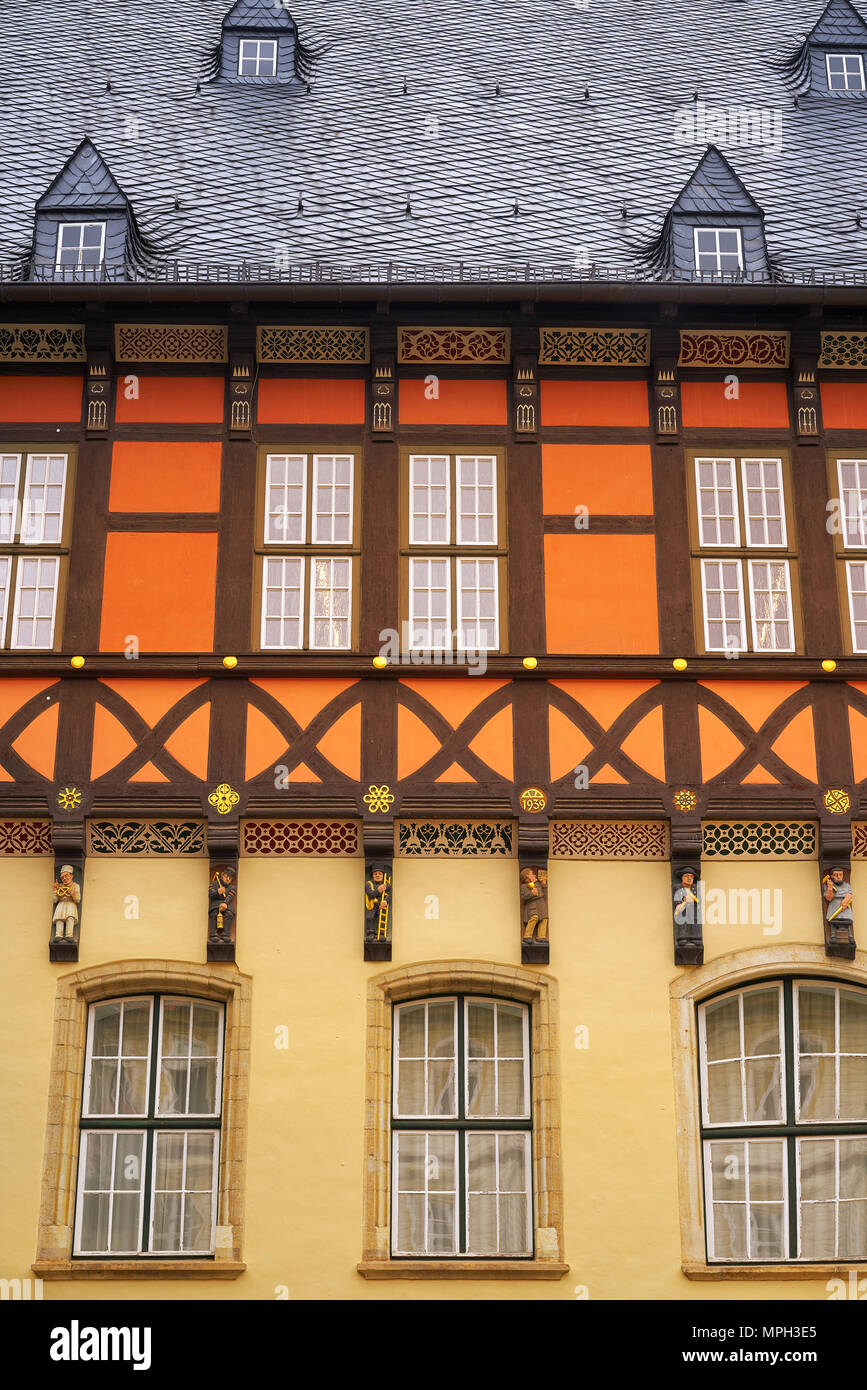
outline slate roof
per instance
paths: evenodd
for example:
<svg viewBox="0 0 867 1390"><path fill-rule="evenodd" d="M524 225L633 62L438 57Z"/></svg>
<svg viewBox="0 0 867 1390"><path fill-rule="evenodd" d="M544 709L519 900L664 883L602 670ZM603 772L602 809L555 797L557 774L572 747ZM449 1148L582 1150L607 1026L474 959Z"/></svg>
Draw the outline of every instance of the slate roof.
<svg viewBox="0 0 867 1390"><path fill-rule="evenodd" d="M383 264L638 266L709 143L716 143L764 214L769 256L785 272L806 268L867 272L867 103L834 100L813 90L795 101L778 64L803 42L825 8L814 0L666 0L663 23L658 0L543 0L290 0L302 45L317 52L313 82L275 86L199 81L220 38L227 0L53 0L50 23L34 0L4 0L0 13L4 79L0 93L0 264L27 253L32 241L34 207L83 137L90 136L131 203L143 235L189 262ZM781 123L781 150L704 134L703 117L721 108L734 136L744 107ZM683 136L695 113L695 139Z"/></svg>
<svg viewBox="0 0 867 1390"><path fill-rule="evenodd" d="M761 210L737 176L729 163L720 153L716 147L711 146L672 205L672 213L697 214L718 214L726 216L738 214L753 215L760 214Z"/></svg>
<svg viewBox="0 0 867 1390"><path fill-rule="evenodd" d="M117 210L126 211L128 201L99 153L89 140L85 138L36 204L38 211L59 210L90 211Z"/></svg>
<svg viewBox="0 0 867 1390"><path fill-rule="evenodd" d="M293 31L295 26L288 8L284 7L279 0L237 0L237 3L230 8L225 15L223 22L224 27L237 29L260 28L264 29Z"/></svg>
<svg viewBox="0 0 867 1390"><path fill-rule="evenodd" d="M848 44L863 45L867 44L867 24L849 0L831 0L814 28L808 36L811 43L818 44Z"/></svg>

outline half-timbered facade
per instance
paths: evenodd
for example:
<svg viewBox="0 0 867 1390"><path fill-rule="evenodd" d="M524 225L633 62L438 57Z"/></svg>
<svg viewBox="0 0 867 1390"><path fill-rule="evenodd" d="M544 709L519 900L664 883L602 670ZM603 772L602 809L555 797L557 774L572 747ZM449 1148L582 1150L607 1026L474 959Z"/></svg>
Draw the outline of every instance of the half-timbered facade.
<svg viewBox="0 0 867 1390"><path fill-rule="evenodd" d="M867 21L847 0L751 0L725 14L696 0L624 5L294 5L158 0L139 13L62 0L49 43L24 5L5 7L0 29L21 61L0 101L9 113L41 69L45 119L10 143L0 179L0 844L10 1093L4 1274L42 1276L60 1296L404 1298L705 1298L825 1298L830 1281L867 1265L867 969L860 904L867 887L867 217L862 195Z"/></svg>

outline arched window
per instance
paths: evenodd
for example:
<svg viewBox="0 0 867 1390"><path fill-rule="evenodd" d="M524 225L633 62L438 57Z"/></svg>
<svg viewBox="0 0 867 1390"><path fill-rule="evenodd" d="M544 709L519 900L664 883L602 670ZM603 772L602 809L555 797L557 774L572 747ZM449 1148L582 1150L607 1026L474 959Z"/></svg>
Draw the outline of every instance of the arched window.
<svg viewBox="0 0 867 1390"><path fill-rule="evenodd" d="M527 1005L504 1000L458 996L415 1001L395 1006L392 1126L392 1254L396 1257L529 1257L533 1256L529 1012Z"/></svg>
<svg viewBox="0 0 867 1390"><path fill-rule="evenodd" d="M705 1000L698 1009L702 1151L708 1262L715 1263L825 1262L867 1260L867 989L833 979L789 978L754 983Z"/></svg>

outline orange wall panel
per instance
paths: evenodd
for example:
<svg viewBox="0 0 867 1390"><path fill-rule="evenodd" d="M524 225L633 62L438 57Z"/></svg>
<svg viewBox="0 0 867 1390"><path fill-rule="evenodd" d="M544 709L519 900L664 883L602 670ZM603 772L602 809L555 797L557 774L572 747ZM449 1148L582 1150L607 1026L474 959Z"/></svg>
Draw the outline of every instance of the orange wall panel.
<svg viewBox="0 0 867 1390"><path fill-rule="evenodd" d="M402 424L413 425L443 424L450 425L507 425L507 383L503 380L471 380L438 378L438 397L426 399L425 391L429 389L422 379L407 379L399 382L399 418Z"/></svg>
<svg viewBox="0 0 867 1390"><path fill-rule="evenodd" d="M220 503L220 477L222 445L218 442L156 442L127 441L114 443L112 458L109 511L130 513L218 512Z"/></svg>
<svg viewBox="0 0 867 1390"><path fill-rule="evenodd" d="M23 422L78 422L81 416L83 380L81 376L10 376L0 377L0 421L8 423Z"/></svg>
<svg viewBox="0 0 867 1390"><path fill-rule="evenodd" d="M100 646L103 651L122 651L127 635L136 635L142 652L187 652L210 651L213 647L217 543L217 533L131 533L114 532L107 535Z"/></svg>
<svg viewBox="0 0 867 1390"><path fill-rule="evenodd" d="M264 378L259 381L257 413L259 423L274 424L295 424L316 423L338 425L364 423L365 399L365 384L363 379L336 379Z"/></svg>
<svg viewBox="0 0 867 1390"><path fill-rule="evenodd" d="M596 536L578 533L574 536L545 536L546 619L548 651L555 653L658 653L655 540L650 536Z"/></svg>
<svg viewBox="0 0 867 1390"><path fill-rule="evenodd" d="M138 375L138 399L127 399L125 382L129 372L119 376L117 389L116 420L120 423L222 423L224 414L224 400L225 384L223 377L183 377Z"/></svg>
<svg viewBox="0 0 867 1390"><path fill-rule="evenodd" d="M649 425L648 386L644 380L611 380L589 381L541 380L540 385L541 419L543 426L612 426L645 427Z"/></svg>
<svg viewBox="0 0 867 1390"><path fill-rule="evenodd" d="M653 500L650 446L641 444L600 445L542 444L543 512L547 515L573 514L577 505L586 506L592 514L631 515L653 515Z"/></svg>
<svg viewBox="0 0 867 1390"><path fill-rule="evenodd" d="M824 424L826 428L855 429L867 429L867 384L859 382L826 382L821 384L821 399Z"/></svg>
<svg viewBox="0 0 867 1390"><path fill-rule="evenodd" d="M683 382L681 386L682 412L684 427L743 428L789 428L789 411L786 385L781 382L747 382L741 377L738 383L738 398L728 399L726 395L727 386L724 380Z"/></svg>

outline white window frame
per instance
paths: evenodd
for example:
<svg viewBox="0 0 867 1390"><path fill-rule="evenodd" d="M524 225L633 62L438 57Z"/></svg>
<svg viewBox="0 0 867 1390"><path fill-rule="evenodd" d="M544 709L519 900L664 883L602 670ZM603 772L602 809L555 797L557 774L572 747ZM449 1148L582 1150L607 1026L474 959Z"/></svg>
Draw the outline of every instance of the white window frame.
<svg viewBox="0 0 867 1390"><path fill-rule="evenodd" d="M106 225L105 221L61 221L58 225L55 254L55 268L64 271L71 271L85 269L95 270L104 264L105 258ZM101 231L98 262L83 262L81 258L83 249L83 234L84 230L91 227L99 227ZM76 262L71 263L62 261L62 251L72 249L68 246L64 246L63 230L73 228L78 230L78 256Z"/></svg>
<svg viewBox="0 0 867 1390"><path fill-rule="evenodd" d="M308 562L305 566L308 595L309 626L308 633L308 649L319 651L352 651L353 601L353 556L347 555L307 556ZM322 563L329 564L331 583L327 591L332 598L335 590L334 581L334 565L345 563L348 567L348 579L349 611L345 618L317 618L315 614L315 598L318 590L313 581L313 565ZM348 642L344 645L318 644L314 641L316 621L327 621L333 625L335 622L346 623L347 627Z"/></svg>
<svg viewBox="0 0 867 1390"><path fill-rule="evenodd" d="M507 1259L513 1257L513 1252L501 1250L500 1210L499 1197L505 1195L520 1195L525 1198L526 1212L526 1221L524 1233L524 1253L514 1254L514 1258L526 1259L533 1246L532 1214L533 1208L532 1132L523 1130L513 1131L464 1131L464 1156L466 1179L467 1240L468 1248L464 1258L492 1258L491 1253L478 1251L473 1248L469 1238L470 1222L469 1218L470 1196L475 1195L470 1186L469 1142L471 1137L490 1135L495 1138L495 1174L496 1188L494 1194L497 1225L497 1245L496 1258ZM511 1194L500 1189L500 1140L504 1137L514 1138L519 1137L524 1141L524 1170L529 1182L526 1190L520 1193Z"/></svg>
<svg viewBox="0 0 867 1390"><path fill-rule="evenodd" d="M222 1111L220 1102L222 1098L224 1041L223 1037L224 1011L213 1001L183 996L177 996L178 1002L191 1004L188 1039L191 1045L194 1005L199 1004L210 1006L217 1014L219 1022L216 1059L215 1099L218 1107L211 1111L194 1112L187 1110L182 1112L185 1119L207 1119L220 1118ZM174 1002L175 996L163 995L160 1000L160 1024L157 1043L156 1085L157 1092L154 1098L154 1115L157 1120L179 1118L169 1112L160 1112L160 1105L162 1078L164 1018L163 1009L166 1002ZM187 1102L191 1086L193 1054L191 1050L187 1057ZM198 1054L203 1060L211 1060L210 1055Z"/></svg>
<svg viewBox="0 0 867 1390"><path fill-rule="evenodd" d="M457 651L498 651L500 646L500 630L499 567L496 557L475 556L471 557L458 556L454 558L455 565L456 621L457 632L456 647ZM468 565L478 566L483 564L490 565L493 571L493 590L495 607L493 643L483 645L479 642L465 643L463 639L463 628L465 623L474 624L477 636L481 624L491 622L490 618L472 617L465 615L463 607L463 596L466 591L462 581L462 567ZM478 584L473 592L478 596L481 590Z"/></svg>
<svg viewBox="0 0 867 1390"><path fill-rule="evenodd" d="M222 1128L213 1130L155 1130L152 1157L148 1250L145 1255L165 1258L200 1255L210 1255L214 1253L219 1179L219 1164L222 1132ZM161 1136L180 1133L184 1139L184 1152L182 1174L182 1182L186 1183L187 1164L189 1139L192 1134L207 1134L212 1138L213 1148L210 1197L211 1195L210 1228L212 1237L209 1246L199 1248L182 1246L179 1250L154 1248L155 1209L156 1205L157 1148ZM183 1240L184 1217L188 1192L185 1187L180 1190L181 1204L180 1233ZM169 1191L176 1193L178 1189L160 1189L161 1192ZM216 1094L221 1095L221 1089Z"/></svg>
<svg viewBox="0 0 867 1390"><path fill-rule="evenodd" d="M700 563L705 649L708 653L735 651L744 653L748 652L746 624L746 610L743 583L743 562L741 558L720 556L721 557L701 557ZM708 612L708 587L705 566L731 564L735 566L738 580L739 608L738 622L739 626L739 646L733 647L726 642L721 646L711 646L709 634L709 622L722 622L724 627L735 620L724 616L720 619L710 619ZM720 593L726 592L720 588Z"/></svg>
<svg viewBox="0 0 867 1390"><path fill-rule="evenodd" d="M15 467L14 478L11 483L0 483L0 491L12 488L11 505L8 510L9 530L7 535L4 529L0 529L0 544L11 545L16 543L16 536L20 534L23 506L19 502L22 453L1 453L0 458L0 477L4 463L12 462ZM7 513L4 501L0 498L0 527Z"/></svg>
<svg viewBox="0 0 867 1390"><path fill-rule="evenodd" d="M305 627L305 608L306 590L305 557L286 555L266 555L262 556L262 591L261 604L260 647L265 650L282 651L291 651L302 650ZM281 611L288 590L284 582L278 590L267 583L268 565L276 562L281 565L281 572L285 578L285 567L286 563L301 564L300 610L296 620L298 625L298 643L294 645L287 643L272 644L266 641L266 620L273 621L273 615L266 614L267 594L271 591L278 591L285 597L281 605ZM282 611L278 620L282 623L287 622L287 615Z"/></svg>
<svg viewBox="0 0 867 1390"><path fill-rule="evenodd" d="M698 1011L699 1056L701 1083L701 1116L703 1129L739 1128L748 1126L776 1128L785 1123L786 1103L786 1079L784 993L780 981L758 982L758 983L714 997L701 1004ZM748 1059L745 1054L743 998L747 994L762 991L767 992L776 987L778 998L778 1025L780 1073L779 1093L781 1118L777 1120L747 1120L746 1061L774 1057L778 1054L757 1054ZM706 1006L734 997L738 998L739 1030L739 1056L708 1062L707 1051ZM709 1118L709 1067L735 1061L739 1063L741 1100L744 1119L711 1122Z"/></svg>
<svg viewBox="0 0 867 1390"><path fill-rule="evenodd" d="M313 468L311 522L311 544L315 546L351 546L354 532L354 455L347 453L313 454ZM334 469L339 462L349 462L348 502L348 539L344 541L333 539L337 515L346 516L346 512L336 513L334 508L336 489L347 486L341 483L321 481L321 469L326 463ZM317 507L318 491L320 487L329 487L333 509L328 513L320 513ZM332 537L322 538L317 533L320 516L330 519Z"/></svg>
<svg viewBox="0 0 867 1390"><path fill-rule="evenodd" d="M147 1118L148 1110L148 1093L150 1082L154 996L136 995L113 999L97 1000L89 1010L85 1052L85 1065L82 1100L82 1117L86 1119L95 1118L107 1119L116 1118L132 1119ZM127 1005L148 1003L148 1051L144 1056L146 1075L145 1098L145 1111L134 1114L120 1112L116 1109L103 1112L90 1110L90 1102L93 1037L96 1011L100 1006L117 1003L121 1006L119 1030L118 1074L115 1092L115 1102L117 1106L121 1069L120 1062L126 1059L120 1050L122 1042L124 1013ZM126 1060L141 1060L130 1058Z"/></svg>
<svg viewBox="0 0 867 1390"><path fill-rule="evenodd" d="M68 454L41 453L35 454L28 453L27 458L21 511L20 542L25 545L61 545L66 501L66 488L68 473ZM42 512L32 510L30 500L31 487L45 488L57 485L48 483L33 484L33 465L38 460L45 460L47 468L56 458L63 461L63 474L60 486L59 529L60 533L56 540L45 538L45 528L47 512L43 506ZM34 516L42 518L38 536L32 534L32 520Z"/></svg>
<svg viewBox="0 0 867 1390"><path fill-rule="evenodd" d="M448 995L409 1001L395 1006L394 1014L399 1015L401 1010L424 1006L425 1032L425 1057L409 1057L405 1060L415 1061L424 1060L424 1093L427 1098L429 1061L433 1060L428 1051L429 1027L429 1010L431 1005L440 1006L450 1004L454 1006L453 1013L452 1059L455 1071L455 1103L453 1111L445 1115L433 1115L426 1110L418 1112L402 1112L399 1108L399 1086L401 1057L399 1044L401 1031L399 1026L394 1028L394 1049L392 1091L392 1114L399 1119L435 1119L439 1120L458 1119L458 1079L457 1074L458 1024L457 995Z"/></svg>
<svg viewBox="0 0 867 1390"><path fill-rule="evenodd" d="M816 1125L860 1123L859 1117L840 1116L840 1065L842 1057L860 1057L866 1054L842 1052L840 1048L841 1039L840 1026L840 1001L841 991L858 993L857 989L850 989L833 981L795 981L793 985L794 1003L795 1071L795 1123L803 1125ZM835 992L834 1053L800 1053L800 992L802 988L808 990L820 988ZM801 1113L800 1060L802 1056L833 1058L835 1069L835 1116L813 1119L804 1118Z"/></svg>
<svg viewBox="0 0 867 1390"><path fill-rule="evenodd" d="M451 627L452 593L453 557L430 555L432 556L409 556L409 623L408 644L410 649L436 652L453 650L453 635ZM440 562L445 566L446 580L445 592L447 613L443 619L431 617L416 617L414 611L415 596L417 592L426 592L429 596L433 591L429 583L422 586L417 585L414 578L416 565L429 565ZM447 642L434 644L432 640L416 641L416 625L426 625L428 638L432 638L433 623L444 622Z"/></svg>
<svg viewBox="0 0 867 1390"><path fill-rule="evenodd" d="M119 1130L83 1129L79 1130L78 1167L78 1179L75 1209L73 1255L106 1259L136 1257L145 1257L143 1250L144 1189L146 1162L142 1160L138 1189L126 1189L130 1193L137 1190L139 1197L139 1207L137 1231L138 1248L125 1250L93 1251L83 1248L81 1243L84 1197L94 1192L104 1192L108 1189L84 1189L89 1139L109 1132L112 1136L112 1176L115 1171L118 1141L122 1136L140 1135L143 1160L146 1153L147 1131L123 1128ZM109 1245L111 1241L113 1220L114 1200L117 1189L110 1190L108 1225Z"/></svg>
<svg viewBox="0 0 867 1390"><path fill-rule="evenodd" d="M840 53L834 53L826 52L825 56L826 66L826 74L829 91L835 92L842 91L865 91L865 78L863 56L858 52ZM831 62L835 59L842 63L842 71L839 75L845 77L845 85L841 87L832 84ZM857 60L860 85L856 86L850 85L847 61L853 58Z"/></svg>
<svg viewBox="0 0 867 1390"><path fill-rule="evenodd" d="M843 548L850 551L867 548L867 459L838 457L837 462L838 494L840 503L842 527L841 531ZM843 471L845 467L855 467L858 483L857 489L844 486ZM857 507L854 515L849 511L847 499L857 495ZM858 540L850 542L849 536L850 522L857 534ZM863 487L861 481L863 475Z"/></svg>
<svg viewBox="0 0 867 1390"><path fill-rule="evenodd" d="M497 456L493 454L465 454L455 454L455 543L459 546L497 548L499 537ZM478 502L479 488L490 486L492 494L492 511L481 515L492 515L493 538L488 541L472 538L464 538L461 534L464 517L460 504L460 496L462 488L472 488L476 502ZM490 463L492 470L492 484L479 484L477 478L470 482L464 481L463 473L466 465L473 465L477 472L478 466L481 462ZM472 517L477 531L478 529L480 512L476 510Z"/></svg>
<svg viewBox="0 0 867 1390"><path fill-rule="evenodd" d="M746 533L745 544L750 549L766 549L779 550L788 548L786 505L782 460L778 457L745 456L741 457L741 482L744 523ZM747 466L758 464L762 469L769 464L775 466L777 481L776 488L780 501L780 518L782 538L778 543L768 540L761 541L753 539L748 506L748 494L757 490L747 486ZM762 517L758 519L767 535L768 523L767 501L768 493L763 480L760 490L763 507Z"/></svg>
<svg viewBox="0 0 867 1390"><path fill-rule="evenodd" d="M865 569L865 590L860 592L867 592L867 554L861 559L852 558L845 561L848 600L849 607L850 629L854 654L867 653L867 638L864 645L859 645L857 635L853 601L852 572L854 566L859 565Z"/></svg>
<svg viewBox="0 0 867 1390"><path fill-rule="evenodd" d="M275 77L277 73L278 52L276 39L254 39L242 38L239 42L238 67L238 77ZM244 73L242 69L244 62L254 59L256 64L256 73ZM261 71L262 62L267 59L262 50L268 50L267 61L270 67L269 71ZM255 53L251 52L245 53L245 48L249 50L255 49Z"/></svg>
<svg viewBox="0 0 867 1390"><path fill-rule="evenodd" d="M720 233L734 233L737 239L738 271L742 271L744 267L742 228L735 226L701 226L693 228L693 239L694 263L697 274L703 277L731 275L737 272L729 270L723 270L721 266L721 254L729 255L733 253L727 251L723 253L720 249ZM713 252L699 249L699 233L704 235L713 234L715 239L715 248ZM700 257L706 257L710 255L715 255L716 261L716 270L700 270Z"/></svg>
<svg viewBox="0 0 867 1390"><path fill-rule="evenodd" d="M768 654L791 653L796 651L795 640L791 577L789 560L779 557L760 559L751 557L746 560L750 606L750 615L752 634L752 649L754 653ZM789 644L784 647L776 645L769 647L760 647L758 640L758 626L756 598L753 569L754 565L771 566L781 566L785 576L785 588L788 612L786 620L789 633ZM766 621L774 623L784 620L771 618Z"/></svg>
<svg viewBox="0 0 867 1390"><path fill-rule="evenodd" d="M448 546L451 542L452 482L451 454L409 454L409 545L414 546L439 547ZM415 466L424 463L428 468L433 462L445 464L445 510L444 517L446 534L445 539L432 539L422 540L416 534L416 520L425 517L429 523L432 515L430 510L419 514L414 510L413 495L416 488L425 489L429 504L431 487L440 487L438 483L433 484L428 480L422 483L416 481Z"/></svg>
<svg viewBox="0 0 867 1390"><path fill-rule="evenodd" d="M494 1007L494 1055L489 1059L470 1057L468 1046L466 1056L466 1071L464 1079L464 1113L469 1116L469 1062L474 1061L487 1061L494 1066L494 1094L495 1110L491 1113L476 1111L471 1118L475 1120L490 1120L494 1122L502 1118L530 1119L530 1056L529 1011L526 1006L503 999L486 999L480 996L464 996L464 1038L469 1039L469 1010L471 1005L482 1004ZM496 1114L498 1095L498 1063L500 1059L498 1047L498 1012L501 1005L522 1009L522 1035L523 1059L503 1056L502 1060L523 1060L523 1076L524 1110L522 1115L503 1117Z"/></svg>
<svg viewBox="0 0 867 1390"><path fill-rule="evenodd" d="M776 1263L791 1262L789 1227L789 1198L788 1165L784 1138L762 1137L757 1135L752 1138L742 1137L726 1140L704 1139L702 1146L702 1157L705 1197L705 1214L707 1234L707 1259L715 1265L740 1264L745 1262L762 1263L753 1259L751 1250L752 1238L750 1215L753 1206L782 1206L783 1253ZM714 1203L710 1159L710 1145L721 1142L744 1146L744 1200L730 1203L744 1208L746 1213L745 1229L747 1244L747 1256L721 1256L715 1252L716 1236L714 1206L723 1202ZM774 1143L781 1153L782 1197L780 1201L763 1199L751 1202L749 1175L750 1170L749 1149L750 1143Z"/></svg>
<svg viewBox="0 0 867 1390"><path fill-rule="evenodd" d="M399 1258L420 1258L424 1259L453 1258L458 1256L460 1194L459 1188L460 1171L458 1146L460 1137L459 1131L434 1130L430 1131L392 1130L392 1137L392 1255ZM429 1180L431 1169L429 1154L430 1139L433 1134L452 1137L453 1143L453 1167L455 1183L453 1194L453 1220L451 1250L430 1253L429 1215L428 1198L430 1194ZM424 1251L401 1250L398 1245L399 1219L399 1197L402 1192L424 1196ZM423 1134L425 1139L424 1189L400 1189L399 1184L399 1147L401 1136ZM443 1195L450 1195L448 1190L443 1190Z"/></svg>
<svg viewBox="0 0 867 1390"><path fill-rule="evenodd" d="M43 651L54 650L56 618L60 573L60 555L37 554L33 555L22 554L18 556L15 568L15 598L8 650ZM49 640L47 644L36 646L31 643L22 643L17 640L20 621L29 622L46 621L45 616L34 613L33 618L21 618L20 609L22 591L26 586L21 583L24 566L29 563L35 563L37 567L37 576L36 589L37 599L41 588L49 589L49 584L42 585L42 566L49 564L54 565L54 576L52 588L52 599Z"/></svg>
<svg viewBox="0 0 867 1390"><path fill-rule="evenodd" d="M694 461L696 509L699 545L701 549L710 548L716 549L739 548L741 544L738 487L737 459L733 456L697 456ZM703 532L703 522L708 521L714 525L718 536L720 532L720 514L718 504L720 491L730 490L719 486L717 467L720 464L731 465L731 492L733 496L733 517L735 536L733 541L717 540L713 541L705 540ZM700 478L700 465L710 465L713 469L714 482L712 488L717 509L713 516L705 517L701 510L701 492L710 490L702 485Z"/></svg>
<svg viewBox="0 0 867 1390"><path fill-rule="evenodd" d="M282 453L273 455L269 453L266 458L265 498L263 536L264 546L277 545L288 547L307 544L308 484L309 457L305 454ZM270 496L272 488L281 488L285 499L287 488L297 486L296 484L278 483L272 480L272 464L281 463L300 462L302 475L301 484L300 536L296 538L285 535L285 525L283 539L271 536L271 519L274 514L270 507ZM282 512L284 520L290 515L284 503L277 511L278 516Z"/></svg>

